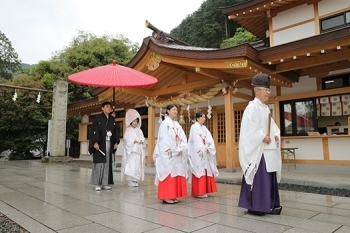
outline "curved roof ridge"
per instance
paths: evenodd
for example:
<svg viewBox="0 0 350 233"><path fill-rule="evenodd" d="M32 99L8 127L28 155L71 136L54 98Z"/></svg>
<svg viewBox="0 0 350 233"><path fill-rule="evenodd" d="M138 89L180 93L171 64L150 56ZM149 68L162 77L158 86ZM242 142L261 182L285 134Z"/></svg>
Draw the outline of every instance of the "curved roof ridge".
<svg viewBox="0 0 350 233"><path fill-rule="evenodd" d="M167 43L173 43L178 45L187 46L191 46L191 45L172 36L168 33L164 32L153 25L147 20L146 19L145 26L153 31L152 36L154 39Z"/></svg>
<svg viewBox="0 0 350 233"><path fill-rule="evenodd" d="M210 48L200 47L189 45L184 45L173 43L169 43L161 41L158 40L153 37L150 37L151 41L152 41L159 46L168 48L177 49L190 50L195 51L193 50L200 51L208 51L217 50L220 48Z"/></svg>

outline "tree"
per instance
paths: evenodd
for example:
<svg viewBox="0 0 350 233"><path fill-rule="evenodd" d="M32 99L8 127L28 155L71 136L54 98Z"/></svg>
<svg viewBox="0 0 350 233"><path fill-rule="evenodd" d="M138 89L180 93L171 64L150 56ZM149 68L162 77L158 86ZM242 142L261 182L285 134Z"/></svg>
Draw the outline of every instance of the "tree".
<svg viewBox="0 0 350 233"><path fill-rule="evenodd" d="M27 90L6 88L7 89L2 89L3 98L0 102L0 151L11 150L10 159L24 159L33 157L32 152L37 151L42 154L44 153L46 146L46 142L47 122L50 117L47 108L51 103L51 94L41 93L42 97L40 103L36 102L38 92L31 91ZM41 83L32 79L26 75L20 74L12 79L4 81L3 83L8 85L33 88L38 88L43 87ZM17 98L14 102L13 97L15 91L17 94Z"/></svg>
<svg viewBox="0 0 350 233"><path fill-rule="evenodd" d="M52 90L55 80L62 80L66 81L68 76L79 71L91 68L98 66L110 64L113 60L117 60L119 64L125 65L137 52L138 46L122 35L113 36L109 35L98 37L91 33L79 31L77 37L73 38L69 46L59 51L55 52L51 59L46 61L41 61L35 66L31 68L24 74L19 75L10 80L2 81L8 85L37 88L41 89ZM32 157L31 151L37 150L44 154L46 147L47 123L50 118L49 112L52 101L52 94L46 93L41 93L42 97L39 105L36 101L37 92L17 90L17 100L13 102L12 97L14 93L14 89L1 89L5 92L0 101L0 151L10 149L12 152L9 159L20 159ZM92 87L81 86L69 83L69 87L68 102L80 101L91 97ZM66 137L71 140L71 146L78 145L78 125L81 121L80 117L74 116L67 116Z"/></svg>
<svg viewBox="0 0 350 233"><path fill-rule="evenodd" d="M10 41L6 36L5 34L0 31L0 79L8 79L12 78L13 74L21 70L21 66L20 61L18 58L18 54L15 51Z"/></svg>
<svg viewBox="0 0 350 233"><path fill-rule="evenodd" d="M235 35L231 38L225 40L221 43L220 48L226 48L235 46L246 43L254 42L259 40L260 39L248 31L241 27L239 28L237 28Z"/></svg>
<svg viewBox="0 0 350 233"><path fill-rule="evenodd" d="M31 70L30 75L36 79L42 81L45 89L52 89L54 81L58 80L62 80L66 81L69 75L80 71L104 65L111 64L113 60L116 60L119 64L124 65L135 55L138 49L138 45L133 43L127 38L122 35L118 35L114 36L110 35L105 35L101 37L98 37L92 33L82 31L78 31L78 36L72 39L69 46L60 51L55 52L53 56L50 60L40 62ZM93 97L92 96L92 87L81 86L69 83L69 94L68 101L69 103Z"/></svg>
<svg viewBox="0 0 350 233"><path fill-rule="evenodd" d="M181 24L172 30L171 30L170 34L178 39L195 46L209 48L219 48L223 40L227 39L226 28L225 26L227 22L233 32L238 25L233 21L226 21L225 16L221 11L220 7L228 6L240 3L247 0L207 0L203 2L199 9L192 14L187 16L181 23Z"/></svg>

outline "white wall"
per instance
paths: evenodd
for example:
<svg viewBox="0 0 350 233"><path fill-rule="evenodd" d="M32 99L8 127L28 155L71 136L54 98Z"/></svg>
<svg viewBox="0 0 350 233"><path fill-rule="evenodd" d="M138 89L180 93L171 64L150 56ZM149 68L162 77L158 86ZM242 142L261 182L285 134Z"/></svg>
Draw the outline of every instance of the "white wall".
<svg viewBox="0 0 350 233"><path fill-rule="evenodd" d="M318 3L318 8L319 16L321 17L328 14L338 11L345 11L344 9L350 8L350 1L348 0L322 0L322 1Z"/></svg>
<svg viewBox="0 0 350 233"><path fill-rule="evenodd" d="M306 22L314 19L314 15L313 4L310 5L305 4L279 13L274 17L272 19L272 29L269 30L273 32L273 46L274 46L313 36L315 35L315 26L314 21ZM294 24L296 26L289 27ZM282 29L279 31L275 30Z"/></svg>
<svg viewBox="0 0 350 233"><path fill-rule="evenodd" d="M300 6L299 6L283 12L279 13L274 17L272 19L272 27L273 25L272 31L295 24L308 20L313 19L314 17L313 4L309 5L305 4Z"/></svg>
<svg viewBox="0 0 350 233"><path fill-rule="evenodd" d="M330 160L350 160L350 147L349 138L329 138L328 141L329 152L329 156Z"/></svg>
<svg viewBox="0 0 350 233"><path fill-rule="evenodd" d="M301 93L305 93L314 91L318 91L317 90L316 78L310 78L307 76L302 76L299 78L299 82L294 83L292 88L282 87L281 90L281 94L284 95L288 95Z"/></svg>
<svg viewBox="0 0 350 233"><path fill-rule="evenodd" d="M304 24L303 24L273 33L274 46L287 43L313 36L315 35L315 27L314 22L309 22Z"/></svg>
<svg viewBox="0 0 350 233"><path fill-rule="evenodd" d="M323 153L322 138L311 138L307 139L285 139L284 142L284 148L291 148L293 147L298 148L295 152L295 157L296 159L317 160L323 160Z"/></svg>

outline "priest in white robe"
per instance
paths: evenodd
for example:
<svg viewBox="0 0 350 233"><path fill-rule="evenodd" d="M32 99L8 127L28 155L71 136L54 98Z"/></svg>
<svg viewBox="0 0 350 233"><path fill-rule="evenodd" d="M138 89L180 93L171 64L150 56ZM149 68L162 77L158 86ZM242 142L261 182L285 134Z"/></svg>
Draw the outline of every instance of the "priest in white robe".
<svg viewBox="0 0 350 233"><path fill-rule="evenodd" d="M214 141L211 134L205 125L204 125L206 118L205 114L202 112L197 112L195 116L196 122L191 126L190 130L188 146L189 165L190 171L189 179L189 183L192 183L192 196L200 198L206 198L208 193L217 192L217 188L216 184L215 179L219 174L217 167L216 156L216 150L215 146Z"/></svg>
<svg viewBox="0 0 350 233"><path fill-rule="evenodd" d="M159 126L158 137L154 152L153 157L155 163L156 171L155 183L158 187L158 199L163 200L163 203L170 204L178 203L178 198L187 196L187 190L186 181L188 173L187 152L187 138L180 124L175 120L178 112L176 105L172 104L169 104L166 109L166 114L164 119Z"/></svg>
<svg viewBox="0 0 350 233"><path fill-rule="evenodd" d="M270 77L266 74L257 74L252 81L255 96L254 100L250 102L244 111L241 123L239 143L239 159L243 174L241 190L238 206L248 209L248 213L257 215L272 214L280 214L282 209L280 205L280 201L278 189L278 184L281 178L281 154L279 146L280 142L280 131L278 127L271 116L269 107L266 104L269 99L270 93Z"/></svg>
<svg viewBox="0 0 350 233"><path fill-rule="evenodd" d="M145 164L145 140L144 135L141 129L141 117L139 113L134 109L129 109L126 113L125 119L126 125L126 130L123 137L124 141L124 149L122 157L121 176L121 180L123 183L126 179L128 182L128 187L138 187L138 182L144 180Z"/></svg>

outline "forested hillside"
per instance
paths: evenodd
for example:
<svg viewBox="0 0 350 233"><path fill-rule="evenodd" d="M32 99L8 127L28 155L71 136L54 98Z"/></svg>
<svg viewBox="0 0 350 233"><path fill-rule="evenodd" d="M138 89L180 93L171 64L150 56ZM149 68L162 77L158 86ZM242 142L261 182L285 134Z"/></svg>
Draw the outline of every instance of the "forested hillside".
<svg viewBox="0 0 350 233"><path fill-rule="evenodd" d="M220 8L229 6L237 4L248 0L206 0L200 7L197 11L194 12L183 20L181 24L172 30L171 30L170 34L178 39L190 44L194 46L212 48L219 48L223 40L227 39L226 32L225 24L228 23L229 25L229 37L233 36L238 25L232 21L226 21L225 16L222 12Z"/></svg>

